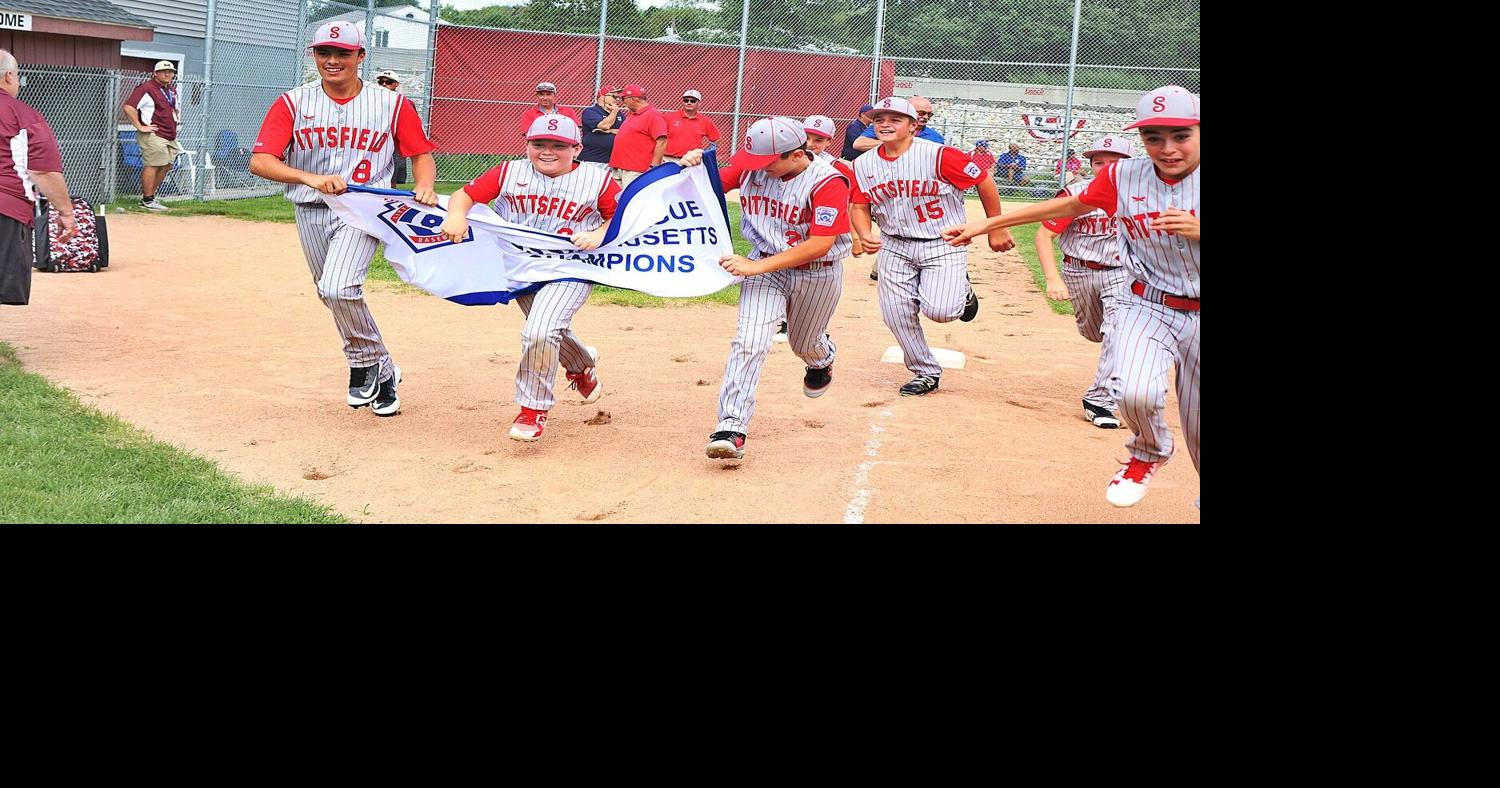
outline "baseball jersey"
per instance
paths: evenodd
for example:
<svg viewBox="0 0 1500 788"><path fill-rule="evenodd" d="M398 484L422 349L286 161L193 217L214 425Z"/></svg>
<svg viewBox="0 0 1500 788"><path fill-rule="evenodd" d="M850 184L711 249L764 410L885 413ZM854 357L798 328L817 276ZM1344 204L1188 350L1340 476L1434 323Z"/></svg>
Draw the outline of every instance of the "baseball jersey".
<svg viewBox="0 0 1500 788"><path fill-rule="evenodd" d="M44 117L24 102L0 90L0 215L7 216L28 227L33 227L37 190L30 172L63 172L63 164L59 148L53 132Z"/></svg>
<svg viewBox="0 0 1500 788"><path fill-rule="evenodd" d="M287 91L275 102L266 117L252 152L276 155L292 167L318 175L340 175L347 183L384 188L390 185L396 155L415 156L432 151L435 146L425 137L419 116L406 96L366 82L359 93L348 99L333 99L324 91L320 80ZM322 203L322 193L301 184L286 184L285 197L295 203Z"/></svg>
<svg viewBox="0 0 1500 788"><path fill-rule="evenodd" d="M883 145L859 157L854 164L856 183L851 198L853 203L868 205L883 234L916 239L939 239L944 229L962 224L966 221L963 192L984 179L986 173L961 150L914 138L911 147L894 160L886 158Z"/></svg>
<svg viewBox="0 0 1500 788"><path fill-rule="evenodd" d="M609 168L600 165L576 162L570 172L554 177L547 176L536 170L528 159L503 162L467 184L463 190L477 203L494 203L495 212L509 221L548 232L568 235L596 229L613 216L621 189L610 175Z"/></svg>
<svg viewBox="0 0 1500 788"><path fill-rule="evenodd" d="M743 172L733 165L721 171L720 176L725 192L738 188L741 207L741 235L752 244L750 259L762 259L792 248L811 236L836 236L833 245L822 260L840 261L849 255L852 246L848 213L849 187L846 176L821 161L812 160L803 172L789 179L772 176L762 170Z"/></svg>
<svg viewBox="0 0 1500 788"><path fill-rule="evenodd" d="M1120 266L1117 237L1116 219L1100 208L1079 217L1048 220L1041 225L1058 236L1059 246L1065 255L1109 266ZM1070 185L1058 193L1057 197L1079 196L1094 179L1087 179Z"/></svg>
<svg viewBox="0 0 1500 788"><path fill-rule="evenodd" d="M177 91L175 87L164 87L154 78L142 83L134 89L126 100L125 105L135 107L142 125L156 125L158 129L155 134L165 140L171 141L176 139L180 114L177 107Z"/></svg>
<svg viewBox="0 0 1500 788"><path fill-rule="evenodd" d="M550 114L562 115L568 117L581 126L580 118L575 111L570 108L560 105L555 105L552 112L547 112L538 105L529 108L523 112L520 127L521 135L525 135L534 121L539 117Z"/></svg>
<svg viewBox="0 0 1500 788"><path fill-rule="evenodd" d="M1149 221L1170 208L1185 210L1201 218L1199 178L1201 167L1197 167L1182 181L1166 181L1159 177L1150 157L1124 159L1106 166L1078 197L1085 204L1102 209L1116 219L1120 262L1136 279L1165 292L1190 298L1199 298L1200 274L1200 242L1160 230L1149 230Z"/></svg>
<svg viewBox="0 0 1500 788"><path fill-rule="evenodd" d="M825 150L816 155L816 159L831 166L842 174L846 176L851 187L855 182L855 176L852 167L846 162L830 154Z"/></svg>

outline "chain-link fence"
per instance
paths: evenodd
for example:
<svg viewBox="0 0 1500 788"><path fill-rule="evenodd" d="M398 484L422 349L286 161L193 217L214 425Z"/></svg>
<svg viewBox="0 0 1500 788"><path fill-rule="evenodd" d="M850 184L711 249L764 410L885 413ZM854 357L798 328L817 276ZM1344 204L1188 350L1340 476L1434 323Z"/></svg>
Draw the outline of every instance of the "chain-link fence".
<svg viewBox="0 0 1500 788"><path fill-rule="evenodd" d="M968 152L982 140L1001 162L1022 162L1014 173L998 162L995 170L1007 197L1048 197L1069 178L1088 174L1074 155L1083 145L1130 123L1140 93L1173 82L1199 93L1199 0L772 0L533 0L466 11L431 0L272 0L275 10L250 0L209 0L202 74L184 73L178 83L182 155L160 193L164 199L220 199L275 194L281 187L248 174L248 152L268 108L282 91L318 77L306 48L318 26L333 19L351 22L370 42L362 76L371 82L381 70L394 72L437 143L439 180L465 181L522 152L521 114L536 104L536 83L555 82L558 103L580 113L593 105L600 85L643 84L651 103L664 112L677 112L684 90L701 92L700 114L715 123L725 155L736 149L749 123L770 115L828 115L842 132L856 120L860 105L886 95L926 97L934 106L929 128ZM58 133L71 190L103 202L139 192L140 162L133 131L118 108L147 73L23 66L23 99L41 111Z"/></svg>

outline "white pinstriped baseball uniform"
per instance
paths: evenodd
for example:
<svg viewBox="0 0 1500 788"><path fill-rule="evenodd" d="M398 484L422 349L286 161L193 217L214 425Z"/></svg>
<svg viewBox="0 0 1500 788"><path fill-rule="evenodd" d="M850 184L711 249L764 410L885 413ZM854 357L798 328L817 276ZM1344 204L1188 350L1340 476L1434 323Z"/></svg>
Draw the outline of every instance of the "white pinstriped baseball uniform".
<svg viewBox="0 0 1500 788"><path fill-rule="evenodd" d="M614 210L614 196L620 191L606 166L578 161L572 171L552 178L537 171L528 159L504 162L468 184L464 190L477 202L490 202L498 215L513 222L544 231L569 235L598 229ZM514 299L527 317L522 330L522 352L516 379L516 402L524 407L546 411L556 403L553 387L559 363L569 372L581 372L594 364L584 344L570 328L572 318L591 294L593 283L561 280L544 284L538 291Z"/></svg>
<svg viewBox="0 0 1500 788"><path fill-rule="evenodd" d="M342 105L329 97L318 80L290 90L277 99L292 113L292 137L284 157L289 166L318 175L340 175L346 183L389 188L396 154L395 134L402 110L411 106L401 94L364 82L355 98ZM324 203L322 193L303 184L286 184L285 197L294 203L300 241L320 298L331 311L344 344L344 352L350 368L380 364L379 381L389 379L395 371L380 332L363 297L363 284L379 241L343 224ZM255 152L279 153L264 149L258 140Z"/></svg>
<svg viewBox="0 0 1500 788"><path fill-rule="evenodd" d="M1198 300L1200 280L1200 242L1149 228L1149 222L1171 207L1201 216L1200 166L1182 180L1171 184L1160 179L1150 158L1120 160L1104 169L1081 198L1089 205L1102 205L1113 191L1113 201L1102 206L1116 218L1121 263L1131 279L1142 284L1142 294L1135 293L1127 282L1117 319L1118 411L1135 434L1127 444L1134 458L1148 462L1166 461L1173 453L1175 445L1162 415L1167 393L1167 375L1175 362L1181 421L1194 467L1200 466L1199 311L1172 308L1162 303L1164 294Z"/></svg>
<svg viewBox="0 0 1500 788"><path fill-rule="evenodd" d="M942 371L925 338L919 316L944 324L962 316L970 287L966 278L968 247L952 247L942 240L941 231L966 222L963 192L977 180L959 187L945 180L939 172L940 156L956 156L953 162L972 178L984 178L984 172L961 151L925 140L913 138L910 148L893 161L884 158L884 144L859 156L854 162L858 191L854 203L868 202L871 215L878 224L883 243L877 257L882 317L903 350L906 367L916 375L940 376Z"/></svg>
<svg viewBox="0 0 1500 788"><path fill-rule="evenodd" d="M1060 272L1075 311L1075 318L1080 335L1092 342L1102 343L1094 381L1083 397L1085 401L1111 411L1115 409L1114 390L1116 386L1114 324L1128 274L1120 265L1116 232L1116 220L1100 208L1070 220L1054 220L1043 222L1043 226L1057 235L1057 243L1064 255ZM1093 178L1068 185L1058 196L1076 196L1084 191Z"/></svg>
<svg viewBox="0 0 1500 788"><path fill-rule="evenodd" d="M755 409L755 394L761 371L780 321L788 322L788 345L810 368L823 369L833 364L837 349L826 330L842 291L842 260L849 255L852 240L846 231L836 236L832 248L818 260L797 268L779 270L744 278L741 287L737 332L730 349L720 394L718 431L746 433ZM842 198L839 209L814 204L814 195L836 182L846 189L848 177L822 161L810 160L805 170L787 181L762 171L741 172L732 166L721 173L726 191L739 187L742 236L753 245L748 259L764 259L796 246L812 236L815 224L824 228L848 226L848 200Z"/></svg>

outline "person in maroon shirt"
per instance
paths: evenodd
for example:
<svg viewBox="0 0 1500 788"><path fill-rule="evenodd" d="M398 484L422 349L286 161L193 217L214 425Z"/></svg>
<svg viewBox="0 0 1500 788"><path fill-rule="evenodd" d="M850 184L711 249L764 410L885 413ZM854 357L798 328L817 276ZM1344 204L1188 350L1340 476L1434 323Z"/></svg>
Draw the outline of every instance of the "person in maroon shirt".
<svg viewBox="0 0 1500 788"><path fill-rule="evenodd" d="M171 61L164 60L157 62L152 78L138 85L130 94L123 107L124 113L136 129L142 164L142 192L141 207L155 211L167 211L168 207L156 200L156 190L165 179L177 155L182 154L182 146L176 141L179 117L177 91L173 86L177 72L175 65Z"/></svg>
<svg viewBox="0 0 1500 788"><path fill-rule="evenodd" d="M678 163L689 150L706 148L720 138L720 133L711 118L698 116L698 109L702 100L702 94L696 90L687 90L682 97L683 105L681 109L664 116L668 126L668 140L664 160Z"/></svg>
<svg viewBox="0 0 1500 788"><path fill-rule="evenodd" d="M64 179L61 155L52 131L44 118L31 107L18 99L20 80L17 61L8 51L0 49L0 304L25 305L29 300L33 256L32 233L35 210L34 199L38 190L56 207L60 229L59 240L66 241L77 232L71 199Z"/></svg>
<svg viewBox="0 0 1500 788"><path fill-rule="evenodd" d="M637 177L663 161L668 141L668 125L662 114L646 102L646 89L639 85L628 85L622 91L622 103L632 113L621 127L611 154L610 164L622 187L627 186Z"/></svg>
<svg viewBox="0 0 1500 788"><path fill-rule="evenodd" d="M581 120L575 111L567 107L556 105L556 84L549 82L542 82L537 84L535 91L537 105L527 109L523 113L520 126L520 131L523 136L528 132L536 118L546 115L559 114L568 117L576 124L581 125Z"/></svg>

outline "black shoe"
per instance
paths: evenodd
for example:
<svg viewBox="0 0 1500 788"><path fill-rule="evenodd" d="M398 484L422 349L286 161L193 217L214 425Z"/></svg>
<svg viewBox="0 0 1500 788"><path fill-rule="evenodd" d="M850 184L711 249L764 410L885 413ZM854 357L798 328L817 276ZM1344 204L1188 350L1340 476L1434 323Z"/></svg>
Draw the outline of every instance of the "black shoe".
<svg viewBox="0 0 1500 788"><path fill-rule="evenodd" d="M807 397L816 398L825 393L831 384L832 376L831 371L832 365L818 370L807 366L804 378L804 392Z"/></svg>
<svg viewBox="0 0 1500 788"><path fill-rule="evenodd" d="M961 321L966 322L973 321L977 315L979 310L979 301L974 291L970 288L967 298L965 306L960 318Z"/></svg>
<svg viewBox="0 0 1500 788"><path fill-rule="evenodd" d="M776 333L782 335L786 335L788 330L788 326L786 321L781 321L779 324L778 329Z"/></svg>
<svg viewBox="0 0 1500 788"><path fill-rule="evenodd" d="M743 459L746 436L742 433L730 431L718 431L710 435L710 442L705 449L708 457L718 459Z"/></svg>
<svg viewBox="0 0 1500 788"><path fill-rule="evenodd" d="M872 265L872 268L870 274L870 279L873 281L878 281L878 262L876 265Z"/></svg>
<svg viewBox="0 0 1500 788"><path fill-rule="evenodd" d="M379 390L378 382L379 364L366 367L355 367L350 369L350 374L347 403L350 407L357 408L371 404L375 399Z"/></svg>
<svg viewBox="0 0 1500 788"><path fill-rule="evenodd" d="M401 379L401 372L399 367L395 367L391 377L379 385L377 394L374 400L372 409L377 416L393 416L398 414L401 406L397 391L397 385Z"/></svg>
<svg viewBox="0 0 1500 788"><path fill-rule="evenodd" d="M903 396L922 396L938 389L939 385L939 377L931 375L920 375L900 388L899 393Z"/></svg>
<svg viewBox="0 0 1500 788"><path fill-rule="evenodd" d="M1099 428L1111 429L1118 428L1120 424L1119 420L1107 409L1084 400L1082 404L1085 414L1085 418Z"/></svg>

